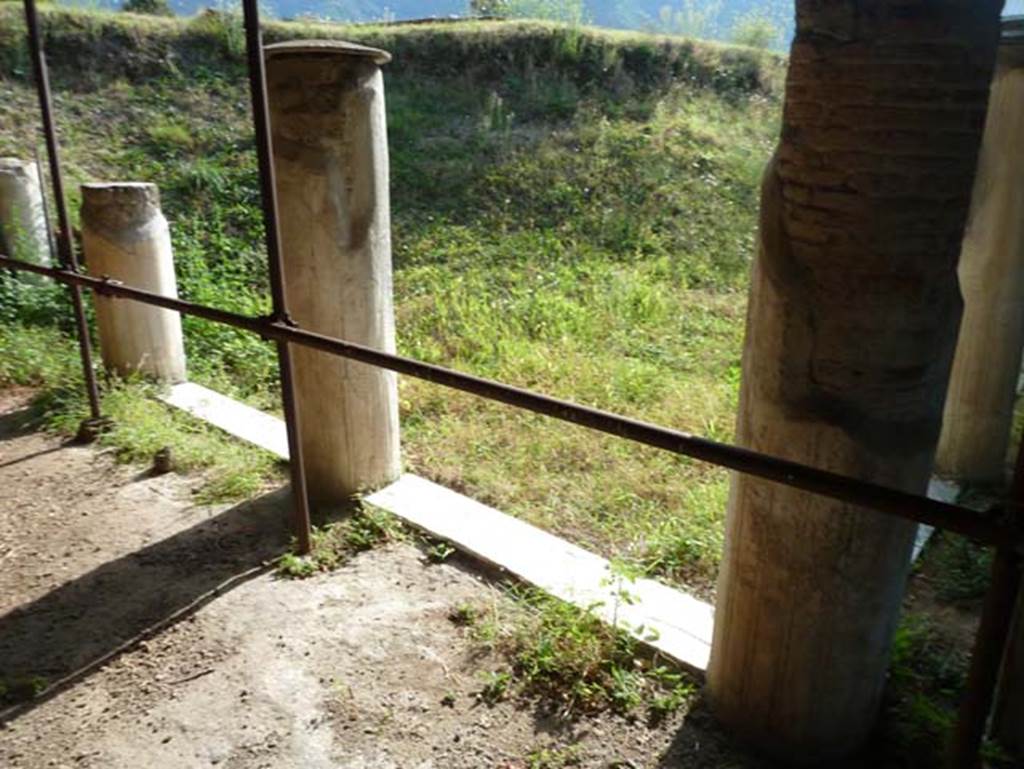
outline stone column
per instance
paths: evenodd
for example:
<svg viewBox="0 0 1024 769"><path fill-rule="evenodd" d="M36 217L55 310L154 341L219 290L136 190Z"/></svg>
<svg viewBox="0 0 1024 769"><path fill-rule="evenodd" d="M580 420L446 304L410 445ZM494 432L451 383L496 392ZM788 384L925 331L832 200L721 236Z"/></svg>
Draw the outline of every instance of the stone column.
<svg viewBox="0 0 1024 769"><path fill-rule="evenodd" d="M0 158L0 251L13 257L38 264L49 265L51 261L49 240L38 167L34 161L24 161L17 158Z"/></svg>
<svg viewBox="0 0 1024 769"><path fill-rule="evenodd" d="M962 481L987 482L1003 480L1007 469L1007 453L1024 340L1024 45L1003 44L993 83L983 143L975 182L970 217L960 257L959 274L964 310L944 415L944 424L936 460L937 473Z"/></svg>
<svg viewBox="0 0 1024 769"><path fill-rule="evenodd" d="M84 257L89 274L96 277L107 276L128 285L172 297L177 296L173 257L168 224L159 207L159 192L156 184L142 183L82 184L81 225ZM107 368L125 376L139 373L170 384L185 381L186 370L180 313L125 299L95 296L95 305L102 357Z"/></svg>
<svg viewBox="0 0 1024 769"><path fill-rule="evenodd" d="M308 41L266 47L268 88L287 298L292 317L302 328L389 352L395 352L389 201L389 173L382 65L391 59L386 52L342 42ZM338 505L357 492L378 487L397 478L400 472L397 378L394 373L294 345L295 380L310 499L320 506Z"/></svg>
<svg viewBox="0 0 1024 769"><path fill-rule="evenodd" d="M797 0L797 30L787 74L781 137L762 187L758 252L753 266L736 441L751 449L924 495L933 461L961 309L955 276L998 41L1001 0L943 3L899 3L888 0ZM872 729L880 704L916 528L913 523L743 475L735 475L731 491L708 677L709 698L716 715L737 735L787 764L824 764L857 750Z"/></svg>

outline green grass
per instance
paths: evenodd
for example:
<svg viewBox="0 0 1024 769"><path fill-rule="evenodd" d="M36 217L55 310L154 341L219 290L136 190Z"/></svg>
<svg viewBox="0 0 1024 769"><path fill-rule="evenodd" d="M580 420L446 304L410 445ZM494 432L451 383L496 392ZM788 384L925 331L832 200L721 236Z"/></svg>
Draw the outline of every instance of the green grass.
<svg viewBox="0 0 1024 769"><path fill-rule="evenodd" d="M642 655L638 642L621 627L615 627L602 621L593 608L581 609L532 589L510 588L511 601L494 602L488 607L465 605L454 607L449 616L454 624L467 628L469 636L507 661L507 667L489 672L482 677L478 698L489 705L520 695L539 696L564 718L607 708L623 714L644 715L654 722L690 705L698 692L693 681L656 657ZM629 601L625 593L620 600Z"/></svg>
<svg viewBox="0 0 1024 769"><path fill-rule="evenodd" d="M935 578L938 598L945 603L969 607L979 605L989 586L991 578L992 550L959 536L943 532L934 546L931 556L937 562Z"/></svg>
<svg viewBox="0 0 1024 769"><path fill-rule="evenodd" d="M201 482L195 499L200 502L217 502L253 496L270 485L283 482L284 476L275 456L232 439L218 430L170 409L155 399L155 385L140 381L126 382L111 380L103 383L103 412L113 420L113 428L99 437L99 445L112 447L121 461L149 465L158 451L169 448L175 471L195 473ZM80 422L89 415L76 346L59 328L5 324L0 327L0 386L25 385L40 388L34 404L39 424L65 435L74 435Z"/></svg>
<svg viewBox="0 0 1024 769"><path fill-rule="evenodd" d="M267 37L345 36L389 48L396 56L387 71L397 323L401 353L724 440L731 439L738 386L747 271L753 248L758 177L778 129L779 59L752 51L628 33L574 30L550 24L484 22L420 27L336 27L272 24ZM44 14L72 215L77 217L78 183L99 179L156 180L171 225L180 293L185 298L256 316L269 308L248 98L237 49L237 18L209 15L191 21L48 9ZM650 572L707 592L713 581L721 547L727 473L698 464L405 378L400 391L405 466L604 553L640 564ZM273 348L256 337L187 317L184 322L191 378L268 410L279 409ZM36 106L26 74L18 7L0 2L0 154L28 155L35 140ZM109 437L127 457L142 458L158 443L172 445L183 466L216 470L218 449L193 458L168 432L214 440L179 417L159 417L144 405L145 387L118 385L108 399L119 426ZM51 354L31 335L57 324L69 328L59 292L36 307L18 308L8 331L39 357ZM217 494L274 476L262 461L237 458L214 486ZM34 379L65 392L73 363L55 380L46 365ZM68 424L80 413L80 402L52 404ZM4 382L32 379L13 371Z"/></svg>
<svg viewBox="0 0 1024 769"><path fill-rule="evenodd" d="M933 538L915 567L920 573L915 590L917 594L903 614L895 634L888 682L875 745L897 766L926 768L943 765L962 701L982 596L988 586L991 557L989 551L961 537L940 531ZM982 746L983 765L995 769L1019 765L993 742L987 741Z"/></svg>
<svg viewBox="0 0 1024 769"><path fill-rule="evenodd" d="M926 615L907 612L898 627L894 640L885 714L881 722L882 738L890 743L895 753L904 757L907 766L916 767L942 766L957 715L958 699L966 677L968 655L948 638L941 628Z"/></svg>
<svg viewBox="0 0 1024 769"><path fill-rule="evenodd" d="M26 676L13 679L0 678L0 706L8 706L17 705L27 701L33 699L47 689L49 682L41 676Z"/></svg>
<svg viewBox="0 0 1024 769"><path fill-rule="evenodd" d="M526 760L528 769L561 769L565 767L577 766L581 765L581 746L573 744L565 747L536 749L527 755Z"/></svg>
<svg viewBox="0 0 1024 769"><path fill-rule="evenodd" d="M385 511L359 505L351 514L342 520L314 528L312 534L312 552L304 557L293 552L284 554L278 561L278 573L285 577L301 579L338 568L347 563L354 555L385 543L405 540L407 536L404 528L396 518Z"/></svg>

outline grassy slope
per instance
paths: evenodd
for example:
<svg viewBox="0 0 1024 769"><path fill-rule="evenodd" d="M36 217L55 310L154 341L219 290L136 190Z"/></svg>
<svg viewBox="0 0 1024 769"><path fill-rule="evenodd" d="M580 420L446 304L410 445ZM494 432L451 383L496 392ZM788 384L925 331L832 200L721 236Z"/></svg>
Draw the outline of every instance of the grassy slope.
<svg viewBox="0 0 1024 769"><path fill-rule="evenodd" d="M537 24L474 23L393 28L272 25L267 37L342 36L384 46L396 54L388 79L399 344L403 353L722 439L731 437L737 390L746 272L752 249L757 179L777 129L778 61L745 50ZM240 59L240 29L215 16L191 21L49 11L45 16L60 130L73 197L77 181L120 178L158 181L173 234L181 294L192 299L255 314L267 309L254 160ZM721 544L726 475L720 471L406 379L401 390L406 465L610 555L642 559L654 571L704 587L711 583ZM242 333L186 319L192 377L271 409L276 405L273 355L266 345ZM0 154L28 155L37 118L25 64L18 7L0 3ZM0 342L12 355L1 375L20 382L39 377L38 342L25 345L9 322ZM46 297L37 308L14 308L20 320L49 321ZM115 438L143 453L153 443L137 436ZM145 412L147 429L160 419L158 410ZM243 468L266 472L265 458ZM125 405L117 416L139 420Z"/></svg>

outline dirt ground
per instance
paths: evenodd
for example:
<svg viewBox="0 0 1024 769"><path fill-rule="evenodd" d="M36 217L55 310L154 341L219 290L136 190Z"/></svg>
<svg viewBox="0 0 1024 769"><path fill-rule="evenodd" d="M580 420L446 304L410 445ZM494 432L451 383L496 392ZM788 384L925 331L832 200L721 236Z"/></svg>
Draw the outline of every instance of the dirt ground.
<svg viewBox="0 0 1024 769"><path fill-rule="evenodd" d="M65 443L27 427L27 392L0 393L0 676L9 689L33 680L47 691L0 714L0 765L15 769L34 767L342 767L353 769L472 767L751 767L757 764L725 742L701 710L655 727L611 715L568 722L549 716L537 702L505 702L492 707L478 701L484 673L497 667L447 618L452 606L469 601L507 600L468 564L429 565L416 547L402 543L364 553L339 571L299 582L277 578L268 564L286 545L285 498L280 491L235 506L203 507L190 501L197 481L172 474L152 478L145 470L117 464L109 453Z"/></svg>

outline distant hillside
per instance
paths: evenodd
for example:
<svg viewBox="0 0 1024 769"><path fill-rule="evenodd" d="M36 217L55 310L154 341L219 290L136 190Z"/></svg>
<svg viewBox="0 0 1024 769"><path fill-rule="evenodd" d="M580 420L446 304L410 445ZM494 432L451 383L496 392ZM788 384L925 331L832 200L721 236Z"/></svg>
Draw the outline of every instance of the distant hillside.
<svg viewBox="0 0 1024 769"><path fill-rule="evenodd" d="M581 4L583 23L604 27L674 34L697 38L731 41L746 19L765 18L777 32L769 46L781 50L788 46L794 31L794 0L512 0L529 16L559 15L564 10ZM400 20L434 17L462 17L469 13L470 0L264 0L261 4L268 12L281 19L292 19L304 17L336 21L366 22ZM236 7L239 0L169 0L170 7L179 15L190 16L207 7ZM118 9L124 0L70 0L69 4L92 8ZM1007 0L1004 15L1024 14L1024 0Z"/></svg>
<svg viewBox="0 0 1024 769"><path fill-rule="evenodd" d="M793 0L582 0L582 18L585 23L613 28L663 32L713 39L728 40L740 19L753 12L766 17L781 31L780 43L788 40L792 32ZM332 20L363 22L431 17L464 16L468 14L469 0L266 0L262 5L279 18L313 17ZM513 0L525 15L534 16L559 15L561 9L576 6L575 0ZM169 0L171 6L178 15L191 15L206 7L220 7L238 5L231 0ZM122 0L70 0L72 5L117 9Z"/></svg>
<svg viewBox="0 0 1024 769"><path fill-rule="evenodd" d="M587 21L601 26L635 29L662 25L663 9L693 17L705 16L710 27L728 29L737 18L752 11L758 11L787 24L793 15L793 0L583 0L584 16ZM469 0L269 0L268 4L281 18L309 14L337 19L369 21L391 18L401 19L433 16L466 15ZM568 7L575 4L569 0L521 0L520 4L526 13L534 6L538 14L550 12L557 7ZM172 6L181 13L189 14L209 4L214 0L171 0Z"/></svg>

